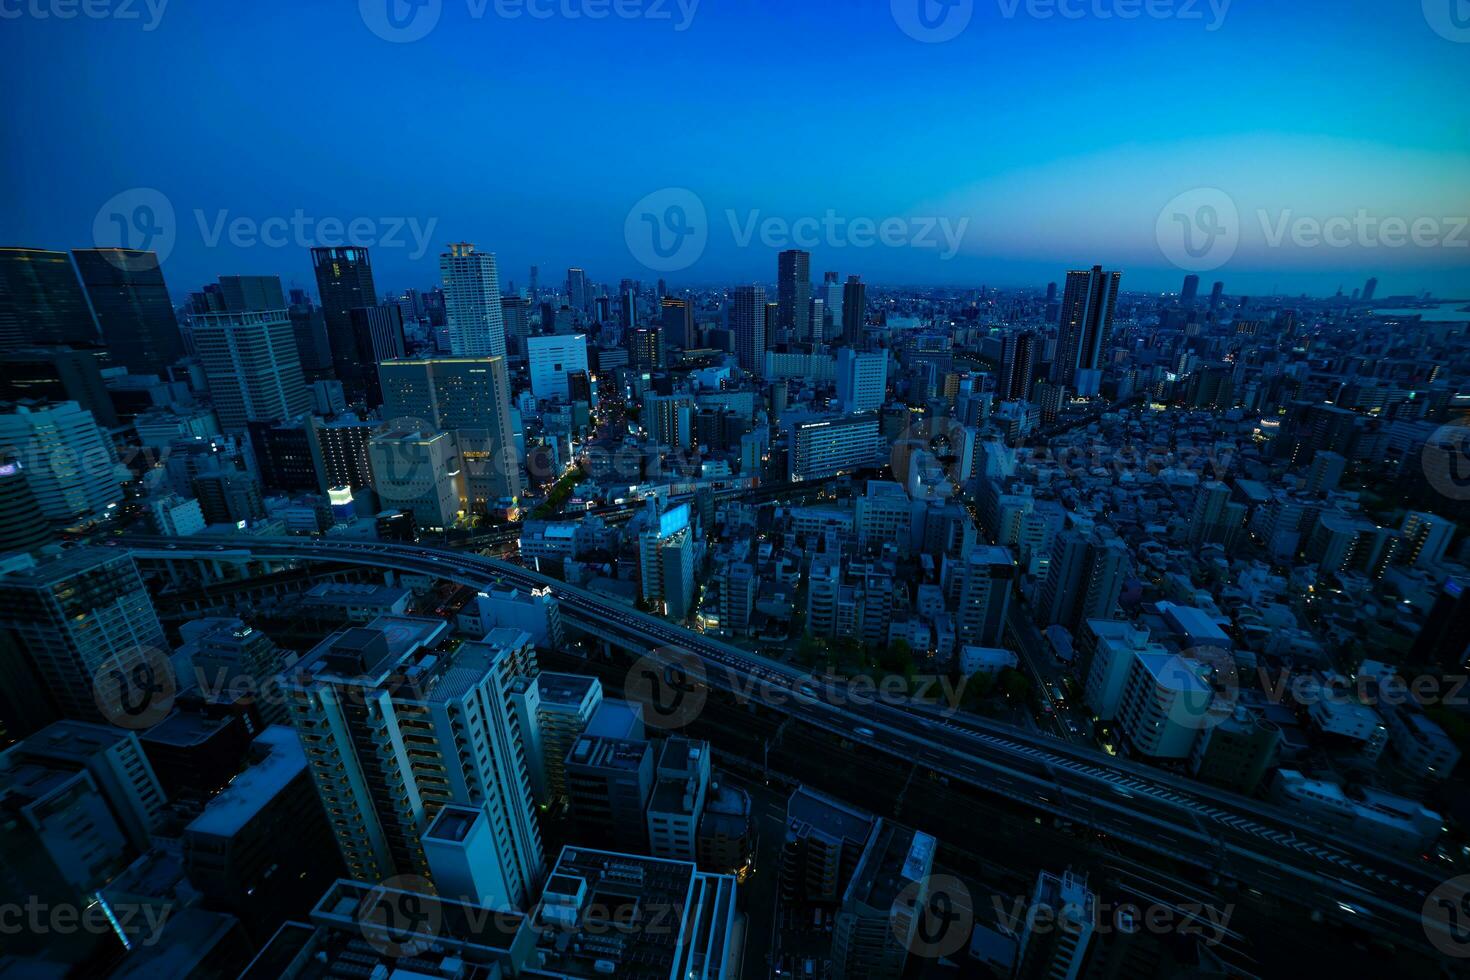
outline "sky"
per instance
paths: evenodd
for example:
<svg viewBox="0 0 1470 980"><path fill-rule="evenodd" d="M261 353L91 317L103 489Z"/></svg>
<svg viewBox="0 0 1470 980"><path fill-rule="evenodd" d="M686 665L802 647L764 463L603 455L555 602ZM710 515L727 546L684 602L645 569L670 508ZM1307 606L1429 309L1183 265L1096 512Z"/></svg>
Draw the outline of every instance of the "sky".
<svg viewBox="0 0 1470 980"><path fill-rule="evenodd" d="M350 243L371 247L379 290L428 287L438 280L437 255L452 240L497 253L503 286L525 286L533 262L546 286L575 265L599 282L666 279L672 286L773 280L781 247L808 247L816 280L827 270L881 284L1035 287L1093 263L1123 270L1125 290L1176 291L1188 271L1240 295L1350 292L1377 276L1380 293L1470 297L1470 0L558 0L0 0L0 81L5 85L0 244L60 248L118 244L158 249L171 290L179 296L222 274L272 274L311 287L310 245Z"/></svg>

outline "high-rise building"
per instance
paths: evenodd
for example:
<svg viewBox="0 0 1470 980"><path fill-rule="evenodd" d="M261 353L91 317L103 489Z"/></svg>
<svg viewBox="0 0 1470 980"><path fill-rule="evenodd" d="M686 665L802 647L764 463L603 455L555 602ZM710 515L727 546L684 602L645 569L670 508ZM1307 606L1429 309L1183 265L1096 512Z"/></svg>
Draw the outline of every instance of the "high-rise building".
<svg viewBox="0 0 1470 980"><path fill-rule="evenodd" d="M1105 539L1096 533L1090 535L1078 530L1066 530L1059 534L1054 545L1047 577L1036 608L1039 622L1043 625L1060 624L1075 631L1081 623L1091 619L1112 620L1129 566L1129 553L1125 545L1116 539Z"/></svg>
<svg viewBox="0 0 1470 980"><path fill-rule="evenodd" d="M0 459L0 553L33 551L50 542L52 537L48 523L30 487L27 470L17 461Z"/></svg>
<svg viewBox="0 0 1470 980"><path fill-rule="evenodd" d="M1362 300L1365 302L1371 302L1374 300L1379 283L1378 278L1371 278L1367 280L1362 293Z"/></svg>
<svg viewBox="0 0 1470 980"><path fill-rule="evenodd" d="M911 949L931 938L925 935L923 918L929 911L929 889L937 841L933 837L880 818L842 899L834 924L832 942L832 980L900 980Z"/></svg>
<svg viewBox="0 0 1470 980"><path fill-rule="evenodd" d="M355 308L349 312L352 334L356 350L355 373L349 378L341 378L347 398L352 401L364 400L369 407L377 407L384 401L377 367L385 361L403 358L407 352L401 311L395 304Z"/></svg>
<svg viewBox="0 0 1470 980"><path fill-rule="evenodd" d="M100 328L103 340L116 364L127 367L131 373L166 375L168 368L185 355L184 342L157 256L154 252L107 248L73 251L80 276Z"/></svg>
<svg viewBox="0 0 1470 980"><path fill-rule="evenodd" d="M859 276L851 275L843 286L841 343L847 347L860 348L863 344L866 319L866 288Z"/></svg>
<svg viewBox="0 0 1470 980"><path fill-rule="evenodd" d="M252 312L281 310L288 307L279 277L273 276L220 276L219 289L224 312Z"/></svg>
<svg viewBox="0 0 1470 980"><path fill-rule="evenodd" d="M664 343L676 349L687 349L696 346L696 337L692 307L688 300L666 296L662 298L662 313L661 324Z"/></svg>
<svg viewBox="0 0 1470 980"><path fill-rule="evenodd" d="M956 634L961 644L991 648L1000 648L1005 629L1012 591L1019 573L1014 556L1008 548L996 546L975 546L964 555L955 573L955 589L957 601L955 616Z"/></svg>
<svg viewBox="0 0 1470 980"><path fill-rule="evenodd" d="M463 358L449 357L384 362L379 368L384 398L383 417L390 420L403 418L424 420L434 428L453 432L472 507L480 509L489 502L519 497L522 489L520 464L511 423L509 379L504 357Z"/></svg>
<svg viewBox="0 0 1470 980"><path fill-rule="evenodd" d="M810 253L793 249L780 252L778 258L778 334L782 339L805 343L813 341L812 326L809 321L811 292Z"/></svg>
<svg viewBox="0 0 1470 980"><path fill-rule="evenodd" d="M875 411L883 406L886 399L888 353L884 351L865 353L844 347L837 352L837 395L842 411L849 414Z"/></svg>
<svg viewBox="0 0 1470 980"><path fill-rule="evenodd" d="M557 400L565 402L570 400L569 374L588 371L587 344L585 334L533 336L527 339L527 349L532 394L539 400Z"/></svg>
<svg viewBox="0 0 1470 980"><path fill-rule="evenodd" d="M767 343L766 320L766 293L764 287L757 285L743 285L735 288L729 311L729 327L733 336L736 355L741 368L752 373L759 373L762 369Z"/></svg>
<svg viewBox="0 0 1470 980"><path fill-rule="evenodd" d="M1075 979L1081 975L1097 921L1096 896L1088 887L1086 878L1068 872L1059 877L1044 871L1039 877L1024 921L1017 924L1024 926L1016 955L1018 977L1046 977Z"/></svg>
<svg viewBox="0 0 1470 980"><path fill-rule="evenodd" d="M662 331L660 325L650 327L638 327L628 331L626 336L630 359L630 365L636 369L645 370L656 370L664 367L665 358Z"/></svg>
<svg viewBox="0 0 1470 980"><path fill-rule="evenodd" d="M589 299L586 275L584 270L576 267L567 270L566 288L568 299L568 304L574 311L585 312L589 303Z"/></svg>
<svg viewBox="0 0 1470 980"><path fill-rule="evenodd" d="M1100 372L1102 364L1102 356L1111 334L1121 276L1120 272L1105 272L1100 265L1090 270L1077 270L1068 272L1062 302L1056 356L1051 373L1053 383L1071 387L1080 394L1096 394L1092 383L1097 379L1081 377L1083 372Z"/></svg>
<svg viewBox="0 0 1470 980"><path fill-rule="evenodd" d="M390 426L375 434L367 445L374 489L383 505L411 514L416 525L421 528L441 530L454 526L460 515L464 501L464 481L453 438L449 433L410 425Z"/></svg>
<svg viewBox="0 0 1470 980"><path fill-rule="evenodd" d="M10 462L18 462L27 472L28 485L46 519L59 527L104 518L124 498L112 441L97 424L91 413L72 401L45 405L22 403L0 416L0 448Z"/></svg>
<svg viewBox="0 0 1470 980"><path fill-rule="evenodd" d="M96 324L69 255L65 252L36 249L0 247L0 351L35 345L96 344L99 338Z"/></svg>
<svg viewBox="0 0 1470 980"><path fill-rule="evenodd" d="M11 572L0 577L0 628L12 631L48 694L64 717L86 721L111 722L101 709L96 687L98 675L113 669L124 670L134 663L143 663L149 652L166 650L164 633L132 555L126 550L102 548L73 548L38 565L33 561L16 561Z"/></svg>
<svg viewBox="0 0 1470 980"><path fill-rule="evenodd" d="M497 265L494 253L480 252L471 243L455 243L450 246L450 251L439 256L444 285L450 351L457 357L503 357L507 351Z"/></svg>
<svg viewBox="0 0 1470 980"><path fill-rule="evenodd" d="M837 272L829 271L824 274L823 294L825 321L820 327L823 342L833 340L841 331L843 322L843 300L844 290Z"/></svg>
<svg viewBox="0 0 1470 980"><path fill-rule="evenodd" d="M315 247L310 250L319 293L326 334L331 352L333 372L346 384L349 379L360 376L356 361L356 341L352 331L350 310L375 305L379 302L374 284L370 255L367 249L355 247Z"/></svg>
<svg viewBox="0 0 1470 980"><path fill-rule="evenodd" d="M1215 281L1212 287L1209 304L1209 309L1212 311L1219 310L1223 304L1223 297L1224 283L1221 281Z"/></svg>
<svg viewBox="0 0 1470 980"><path fill-rule="evenodd" d="M204 369L219 423L227 431L245 429L250 422L271 422L294 418L311 410L311 396L305 384L290 316L284 308L270 311L208 314L193 316L194 345Z"/></svg>
<svg viewBox="0 0 1470 980"><path fill-rule="evenodd" d="M1029 401L1037 354L1038 337L1034 331L1023 331L1018 333L1007 334L1002 341L1002 359L999 397L1001 401Z"/></svg>
<svg viewBox="0 0 1470 980"><path fill-rule="evenodd" d="M875 413L805 421L795 425L790 429L788 457L788 478L793 482L828 478L878 464L883 444L879 418Z"/></svg>
<svg viewBox="0 0 1470 980"><path fill-rule="evenodd" d="M527 339L530 335L530 320L532 304L528 298L511 295L506 295L501 298L502 315L508 347L518 353L525 353Z"/></svg>
<svg viewBox="0 0 1470 980"><path fill-rule="evenodd" d="M323 471L323 478L328 487L349 487L353 492L372 486L372 474L367 448L377 426L348 415L324 424L314 423L314 434L319 450Z"/></svg>
<svg viewBox="0 0 1470 980"><path fill-rule="evenodd" d="M1181 295L1181 302L1185 307L1193 306L1197 301L1200 284L1200 276L1192 274L1185 277Z"/></svg>
<svg viewBox="0 0 1470 980"><path fill-rule="evenodd" d="M119 425L116 409L101 372L100 350L54 346L42 348L23 347L0 353L0 399L16 401L58 402L73 401L91 413L100 426L111 430Z"/></svg>
<svg viewBox="0 0 1470 980"><path fill-rule="evenodd" d="M1457 671L1462 670L1470 660L1470 593L1460 578L1447 578L1441 585L1434 603L1416 639L1412 652L1418 662L1431 663Z"/></svg>
<svg viewBox="0 0 1470 980"><path fill-rule="evenodd" d="M351 628L333 635L303 657L284 677L290 712L351 878L378 882L395 875L430 873L422 836L443 807L452 804L483 811L490 821L496 859L483 871L494 876L481 900L493 908L524 908L541 881L544 862L510 689L516 678L536 672L535 656L526 633L494 629L483 641L440 650L449 630L440 620L384 616L363 628Z"/></svg>

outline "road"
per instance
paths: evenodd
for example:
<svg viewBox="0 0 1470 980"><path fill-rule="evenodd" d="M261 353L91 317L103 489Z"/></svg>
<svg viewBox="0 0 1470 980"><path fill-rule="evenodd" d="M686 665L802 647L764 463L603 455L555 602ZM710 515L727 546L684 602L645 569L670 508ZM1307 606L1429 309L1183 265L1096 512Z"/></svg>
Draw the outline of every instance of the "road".
<svg viewBox="0 0 1470 980"><path fill-rule="evenodd" d="M958 717L932 705L855 697L851 689L720 642L515 565L481 556L410 545L239 536L228 539L124 538L109 541L158 558L315 560L356 562L438 577L481 588L495 582L550 591L561 607L563 620L577 629L637 651L681 649L698 660L708 686L776 708L803 723L839 733L878 750L920 763L936 772L1197 867L1201 867L1332 916L1372 915L1375 927L1420 946L1424 940L1421 910L1426 894L1440 882L1429 870L1361 846L1294 813L1083 747L970 716ZM1343 902L1365 911L1349 912Z"/></svg>

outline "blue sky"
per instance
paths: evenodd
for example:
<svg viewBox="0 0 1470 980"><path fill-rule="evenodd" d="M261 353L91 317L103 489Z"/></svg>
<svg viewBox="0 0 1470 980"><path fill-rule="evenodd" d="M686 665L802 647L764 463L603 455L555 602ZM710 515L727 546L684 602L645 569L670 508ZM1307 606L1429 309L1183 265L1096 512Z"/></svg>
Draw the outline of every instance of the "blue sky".
<svg viewBox="0 0 1470 980"><path fill-rule="evenodd" d="M1234 0L1063 0L1071 18L1044 0L958 0L947 21L928 8L945 40L927 44L912 0L698 0L619 0L628 16L589 17L613 0L443 0L397 10L410 30L433 24L421 40L385 41L387 0L253 0L249 2L90 0L99 16L56 17L56 0L0 0L0 77L7 89L0 243L74 248L117 233L109 215L166 235L166 277L177 294L224 273L271 273L309 284L308 246L356 223L386 290L433 283L442 244L467 239L499 254L503 280L523 285L533 261L549 283L577 264L595 279L704 283L773 278L782 229L834 217L816 239L812 267L889 283L1036 285L1095 261L1123 269L1130 288L1175 290L1184 274L1167 242L1173 201L1197 218L1200 191L1223 192L1239 242L1206 256L1200 275L1235 292L1329 293L1378 275L1382 292L1470 296L1470 232L1455 219L1470 211L1470 30L1447 16L1463 0ZM704 245L678 268L664 273L640 263L634 203L668 188L686 189L705 212ZM847 231L863 221L898 223L888 245ZM1312 228L1337 221L1339 245L1317 243Z"/></svg>

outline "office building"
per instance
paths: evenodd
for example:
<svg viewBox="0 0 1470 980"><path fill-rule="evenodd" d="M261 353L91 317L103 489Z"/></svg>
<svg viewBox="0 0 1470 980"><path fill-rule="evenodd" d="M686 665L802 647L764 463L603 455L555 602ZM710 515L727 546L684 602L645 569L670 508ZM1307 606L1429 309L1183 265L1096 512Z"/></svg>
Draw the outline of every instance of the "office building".
<svg viewBox="0 0 1470 980"><path fill-rule="evenodd" d="M0 442L9 463L18 464L26 474L28 486L46 520L57 527L82 524L106 518L124 498L112 441L89 413L73 401L47 405L19 404L0 416Z"/></svg>
<svg viewBox="0 0 1470 980"><path fill-rule="evenodd" d="M747 285L735 287L729 309L728 320L735 347L734 352L742 369L752 373L759 373L762 367L767 346L766 315L766 295L764 287L757 285Z"/></svg>
<svg viewBox="0 0 1470 980"><path fill-rule="evenodd" d="M495 908L524 908L542 879L544 863L510 690L515 678L535 672L534 652L524 634L496 629L482 641L441 649L449 628L441 620L386 616L367 626L339 631L305 655L284 678L290 712L350 877L377 882L395 875L431 873L423 836L443 807L451 804L483 811L491 824L495 861L487 863L479 882L483 904Z"/></svg>
<svg viewBox="0 0 1470 980"><path fill-rule="evenodd" d="M841 348L837 354L837 393L840 406L844 413L851 414L875 411L883 406L886 398L888 355L886 351L862 353L849 348Z"/></svg>
<svg viewBox="0 0 1470 980"><path fill-rule="evenodd" d="M40 348L27 346L0 352L0 399L11 401L63 402L73 401L91 413L98 425L106 429L117 428L119 422L112 398L101 373L102 361L100 348L74 349L66 347L50 347Z"/></svg>
<svg viewBox="0 0 1470 980"><path fill-rule="evenodd" d="M385 419L424 420L437 429L453 433L457 452L465 473L467 498L474 512L482 512L490 504L519 497L522 488L521 469L510 413L510 385L504 357L472 358L449 357L385 362L379 367L384 400L382 414Z"/></svg>
<svg viewBox="0 0 1470 980"><path fill-rule="evenodd" d="M1083 396L1097 395L1096 384L1111 333L1121 277L1120 272L1105 272L1100 265L1090 270L1075 270L1067 274L1059 321L1057 350L1051 373L1051 382L1070 388Z"/></svg>
<svg viewBox="0 0 1470 980"><path fill-rule="evenodd" d="M569 374L588 372L587 344L585 334L533 336L526 339L532 393L538 400L567 402L571 401Z"/></svg>
<svg viewBox="0 0 1470 980"><path fill-rule="evenodd" d="M31 552L51 542L52 536L49 525L30 487L28 471L19 462L12 460L0 460L0 554L11 552Z"/></svg>
<svg viewBox="0 0 1470 980"><path fill-rule="evenodd" d="M1038 353L1038 335L1033 331L1023 331L1006 335L1002 342L1002 357L1000 387L997 395L1000 401L1029 401Z"/></svg>
<svg viewBox="0 0 1470 980"><path fill-rule="evenodd" d="M1180 299L1183 306L1192 307L1197 302L1201 278L1197 275L1192 274L1185 277Z"/></svg>
<svg viewBox="0 0 1470 980"><path fill-rule="evenodd" d="M841 342L843 346L858 348L863 347L866 318L866 286L857 275L849 276L843 288Z"/></svg>
<svg viewBox="0 0 1470 980"><path fill-rule="evenodd" d="M577 740L565 761L565 779L571 810L583 839L634 852L644 852L648 845L645 815L654 786L654 751L650 743L640 738L621 738L598 735L588 731Z"/></svg>
<svg viewBox="0 0 1470 980"><path fill-rule="evenodd" d="M127 367L131 373L166 375L169 368L185 354L184 343L156 253L123 249L91 249L74 251L77 267L102 335L114 364Z"/></svg>
<svg viewBox="0 0 1470 980"><path fill-rule="evenodd" d="M12 563L13 570L0 577L0 626L11 631L63 717L87 721L107 721L97 701L98 673L133 664L152 651L166 650L163 631L131 553L115 549L75 548L38 564L29 560Z"/></svg>
<svg viewBox="0 0 1470 980"><path fill-rule="evenodd" d="M98 343L98 330L71 259L66 252L4 246L0 251L0 351L37 345L89 345Z"/></svg>
<svg viewBox="0 0 1470 980"><path fill-rule="evenodd" d="M585 312L589 304L590 297L586 275L582 268L568 268L567 274L566 289L569 305L574 311Z"/></svg>
<svg viewBox="0 0 1470 980"><path fill-rule="evenodd" d="M540 976L548 978L596 978L605 976L689 980L736 980L738 955L736 944L740 936L735 877L701 872L693 863L569 846L562 851L534 914L537 935L542 935Z"/></svg>
<svg viewBox="0 0 1470 980"><path fill-rule="evenodd" d="M367 446L373 487L384 507L401 510L411 514L417 527L438 530L450 529L459 521L465 500L463 493L464 479L452 436L448 433L410 426L387 426L371 438Z"/></svg>
<svg viewBox="0 0 1470 980"><path fill-rule="evenodd" d="M447 323L451 353L457 357L479 358L502 357L506 354L506 340L496 259L494 253L476 251L474 244L457 243L450 245L450 251L440 256L440 270L443 278Z"/></svg>
<svg viewBox="0 0 1470 980"><path fill-rule="evenodd" d="M655 770L655 784L647 809L649 851L656 857L693 862L696 858L696 836L709 792L712 774L710 745L706 742L671 736L663 743Z"/></svg>
<svg viewBox="0 0 1470 980"><path fill-rule="evenodd" d="M508 348L516 353L525 353L527 340L530 336L532 303L528 298L517 296L503 296L501 300L502 315Z"/></svg>
<svg viewBox="0 0 1470 980"><path fill-rule="evenodd" d="M347 487L355 492L372 486L372 473L368 450L369 444L377 428L373 423L365 422L353 416L346 415L325 423L312 419L313 433L318 446L324 481L328 487Z"/></svg>
<svg viewBox="0 0 1470 980"><path fill-rule="evenodd" d="M326 337L331 353L333 372L345 383L359 374L356 358L357 345L352 330L350 310L376 305L378 299L374 284L370 255L367 249L355 247L315 247L310 251L320 298Z"/></svg>
<svg viewBox="0 0 1470 980"><path fill-rule="evenodd" d="M294 418L310 411L311 402L302 371L290 317L284 309L280 310L206 314L193 317L193 341L206 376L217 417L225 432L243 430L252 422L273 422Z"/></svg>
<svg viewBox="0 0 1470 980"><path fill-rule="evenodd" d="M865 414L805 421L795 424L789 431L788 477L792 482L824 479L880 464L883 444L878 414Z"/></svg>
<svg viewBox="0 0 1470 980"><path fill-rule="evenodd" d="M371 408L381 405L383 400L378 367L385 361L403 358L406 354L406 344L401 313L396 305L385 305L355 308L349 311L350 329L355 348L355 373L339 379L343 383L345 396L351 402L363 401Z"/></svg>
<svg viewBox="0 0 1470 980"><path fill-rule="evenodd" d="M785 341L806 343L821 339L813 336L813 329L809 319L811 294L810 253L794 249L781 252L778 256L778 336Z"/></svg>
<svg viewBox="0 0 1470 980"><path fill-rule="evenodd" d="M665 344L676 349L689 349L697 346L697 340L692 306L689 300L664 296L662 300L662 314L661 321L662 337Z"/></svg>

